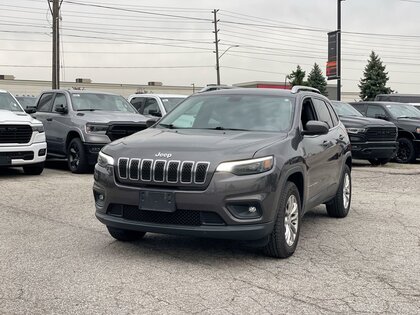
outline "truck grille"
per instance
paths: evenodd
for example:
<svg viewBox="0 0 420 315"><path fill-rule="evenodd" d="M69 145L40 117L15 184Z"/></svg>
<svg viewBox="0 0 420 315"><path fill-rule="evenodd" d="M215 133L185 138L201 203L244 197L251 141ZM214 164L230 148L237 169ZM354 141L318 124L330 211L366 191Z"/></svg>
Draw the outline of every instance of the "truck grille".
<svg viewBox="0 0 420 315"><path fill-rule="evenodd" d="M110 139L112 141L125 137L126 137L140 131L145 129L148 127L144 124L117 124L113 125L110 125L107 130L106 134Z"/></svg>
<svg viewBox="0 0 420 315"><path fill-rule="evenodd" d="M0 152L0 157L8 157L12 159L12 160L14 159L33 160L34 158L34 152L32 151L20 151L18 152Z"/></svg>
<svg viewBox="0 0 420 315"><path fill-rule="evenodd" d="M395 141L397 136L397 133L396 128L392 127L371 127L366 131L366 135L367 141Z"/></svg>
<svg viewBox="0 0 420 315"><path fill-rule="evenodd" d="M168 160L159 160L130 158L119 158L117 167L119 179L126 180L133 182L147 183L150 182L156 183L183 184L204 184L206 181L210 164L209 162L203 162Z"/></svg>
<svg viewBox="0 0 420 315"><path fill-rule="evenodd" d="M15 143L24 144L29 142L32 136L32 130L31 126L27 125L0 125L0 143Z"/></svg>
<svg viewBox="0 0 420 315"><path fill-rule="evenodd" d="M177 210L171 213L165 212L151 211L139 210L139 208L135 206L111 204L108 209L107 213L111 215L118 216L128 220L136 221L140 222L170 225L198 226L203 225L225 225L224 221L218 214L214 212L190 210Z"/></svg>

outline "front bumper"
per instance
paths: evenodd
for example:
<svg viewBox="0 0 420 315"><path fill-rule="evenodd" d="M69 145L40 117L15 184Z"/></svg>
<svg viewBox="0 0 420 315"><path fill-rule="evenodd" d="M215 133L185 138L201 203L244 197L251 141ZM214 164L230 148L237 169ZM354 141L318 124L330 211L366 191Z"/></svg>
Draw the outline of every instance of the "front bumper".
<svg viewBox="0 0 420 315"><path fill-rule="evenodd" d="M215 173L210 184L205 190L182 190L177 188L161 187L140 187L123 185L115 181L112 167L107 170L97 165L95 165L95 180L93 188L95 198L96 216L101 222L108 226L124 229L158 233L241 240L259 240L270 234L273 228L276 214L278 196L276 181L277 175L274 171L263 174L244 176L237 176L225 173ZM195 225L185 224L178 220L169 222L147 221L126 216L123 209L120 215L115 215L112 209L116 207L129 208L131 214L143 211L154 216L162 217L162 212L157 211L139 210L140 198L140 192L146 189L158 192L170 192L175 194L176 213L182 210L184 217L195 213L214 214L220 221L207 222L204 220ZM256 218L240 218L232 209L232 205L252 205L257 206L260 216ZM102 199L99 203L98 195L103 195Z"/></svg>
<svg viewBox="0 0 420 315"><path fill-rule="evenodd" d="M351 150L353 158L358 159L372 159L376 158L387 159L392 159L395 155L397 151L398 147L398 143L392 141L388 142L382 141L384 142L351 142L352 150Z"/></svg>
<svg viewBox="0 0 420 315"><path fill-rule="evenodd" d="M7 158L10 162L0 164L0 166L20 166L41 163L45 161L46 157L47 143L43 142L28 145L10 146L0 146L0 155Z"/></svg>

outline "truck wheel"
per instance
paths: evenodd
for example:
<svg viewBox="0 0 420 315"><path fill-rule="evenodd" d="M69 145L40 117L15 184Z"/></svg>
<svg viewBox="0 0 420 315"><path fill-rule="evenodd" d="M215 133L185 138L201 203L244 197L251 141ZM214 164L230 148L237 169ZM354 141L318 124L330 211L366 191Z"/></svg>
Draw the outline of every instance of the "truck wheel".
<svg viewBox="0 0 420 315"><path fill-rule="evenodd" d="M89 167L84 147L80 139L79 138L75 138L70 141L70 142L67 149L67 154L68 166L71 172L76 173L83 173L87 171Z"/></svg>
<svg viewBox="0 0 420 315"><path fill-rule="evenodd" d="M410 139L405 138L401 138L399 139L398 140L398 145L399 145L397 153L395 158L396 162L401 163L411 163L415 161L416 159L416 152L413 143Z"/></svg>
<svg viewBox="0 0 420 315"><path fill-rule="evenodd" d="M107 226L108 231L110 235L114 238L119 241L126 242L138 240L144 237L146 233L147 232L141 232L129 230L120 229Z"/></svg>
<svg viewBox="0 0 420 315"><path fill-rule="evenodd" d="M369 159L368 161L374 166L384 165L388 163L391 160L388 158L377 158L373 159Z"/></svg>
<svg viewBox="0 0 420 315"><path fill-rule="evenodd" d="M295 184L288 181L281 195L276 221L272 232L269 238L268 244L263 248L266 255L277 258L286 258L290 256L294 253L298 242L300 230L301 207L300 196L298 189Z"/></svg>
<svg viewBox="0 0 420 315"><path fill-rule="evenodd" d="M24 166L23 167L24 173L28 175L39 175L43 172L44 166L44 162L40 163L30 165Z"/></svg>
<svg viewBox="0 0 420 315"><path fill-rule="evenodd" d="M351 182L351 175L350 168L345 164L340 184L337 192L335 197L329 202L326 205L327 212L330 217L343 218L347 216L350 208L352 187Z"/></svg>

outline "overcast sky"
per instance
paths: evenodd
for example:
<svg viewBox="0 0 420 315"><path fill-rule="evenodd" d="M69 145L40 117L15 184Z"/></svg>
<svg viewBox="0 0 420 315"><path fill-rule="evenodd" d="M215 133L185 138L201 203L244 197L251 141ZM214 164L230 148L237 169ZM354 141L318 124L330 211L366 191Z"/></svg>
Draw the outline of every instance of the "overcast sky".
<svg viewBox="0 0 420 315"><path fill-rule="evenodd" d="M284 82L285 76L300 64L308 74L314 62L319 63L324 72L327 55L327 32L336 29L336 0L297 0L237 1L157 0L153 1L135 0L64 0L62 6L62 81L73 81L77 78L89 78L96 82L145 84L149 81L160 81L167 85L205 85L216 81L212 10L218 8L220 48L220 54L229 49L220 59L222 83L229 84L251 81L275 81ZM389 86L401 93L420 93L420 18L420 0L347 0L342 3L343 55L343 91L358 91L357 85L371 50L376 50L386 65L390 77ZM49 80L51 76L51 37L50 33L51 19L47 0L1 0L0 23L0 74L12 74L18 79ZM122 10L96 7L91 5L116 7ZM406 37L390 36L403 33Z"/></svg>

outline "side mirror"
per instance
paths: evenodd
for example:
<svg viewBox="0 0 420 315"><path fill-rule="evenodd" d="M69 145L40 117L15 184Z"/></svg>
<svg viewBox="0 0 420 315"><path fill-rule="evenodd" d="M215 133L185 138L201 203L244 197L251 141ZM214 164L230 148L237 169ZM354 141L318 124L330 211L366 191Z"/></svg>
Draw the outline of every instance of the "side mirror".
<svg viewBox="0 0 420 315"><path fill-rule="evenodd" d="M36 113L36 107L32 106L28 106L24 109L27 114L31 114Z"/></svg>
<svg viewBox="0 0 420 315"><path fill-rule="evenodd" d="M152 118L147 120L146 123L147 128L151 127L152 126L157 123L160 119L156 117L157 118Z"/></svg>
<svg viewBox="0 0 420 315"><path fill-rule="evenodd" d="M378 114L374 116L376 117L375 118L384 120L388 120L388 117L384 115Z"/></svg>
<svg viewBox="0 0 420 315"><path fill-rule="evenodd" d="M157 109L152 109L154 110L149 110L148 114L156 117L162 117L162 116L161 112Z"/></svg>
<svg viewBox="0 0 420 315"><path fill-rule="evenodd" d="M327 124L325 122L317 121L308 121L305 128L302 132L303 135L324 135L328 133L329 132L329 128Z"/></svg>
<svg viewBox="0 0 420 315"><path fill-rule="evenodd" d="M55 112L62 114L64 114L68 113L68 109L67 106L63 105L64 104L60 104L55 107Z"/></svg>

